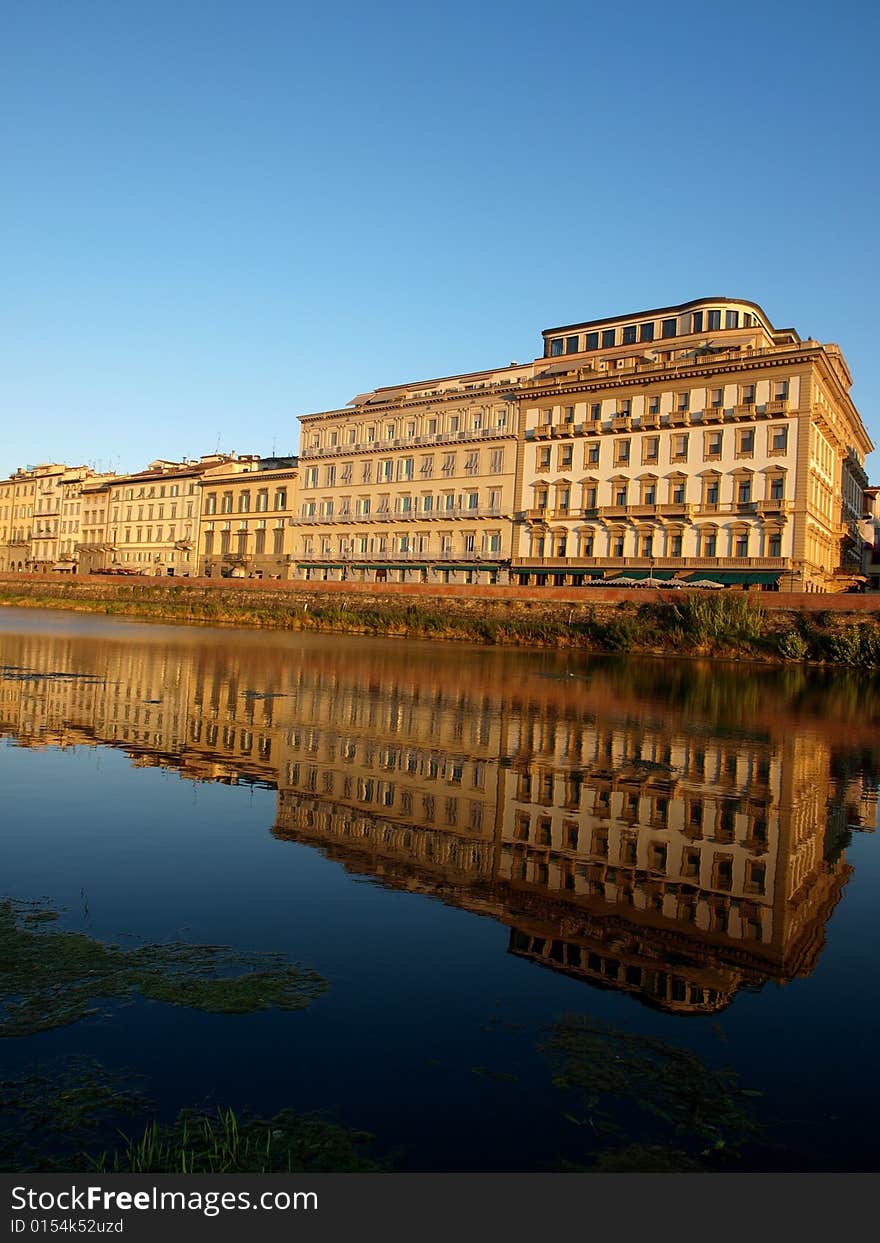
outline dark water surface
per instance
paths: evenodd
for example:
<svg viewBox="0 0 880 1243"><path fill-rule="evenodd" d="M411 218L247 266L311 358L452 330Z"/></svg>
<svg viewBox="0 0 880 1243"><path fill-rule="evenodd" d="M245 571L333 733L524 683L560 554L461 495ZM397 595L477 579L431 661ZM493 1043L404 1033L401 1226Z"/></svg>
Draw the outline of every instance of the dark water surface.
<svg viewBox="0 0 880 1243"><path fill-rule="evenodd" d="M527 1170L647 1161L639 1152L675 1151L708 1168L876 1170L879 863L875 831L880 748L880 686L848 674L501 651L400 641L215 631L0 608L0 896L45 900L62 914L58 926L125 946L172 940L280 952L323 975L330 987L303 1011L217 1015L138 997L52 1031L0 1040L3 1078L75 1053L142 1074L162 1116L210 1100L271 1115L282 1107L318 1111L376 1136L375 1152L410 1170Z"/></svg>

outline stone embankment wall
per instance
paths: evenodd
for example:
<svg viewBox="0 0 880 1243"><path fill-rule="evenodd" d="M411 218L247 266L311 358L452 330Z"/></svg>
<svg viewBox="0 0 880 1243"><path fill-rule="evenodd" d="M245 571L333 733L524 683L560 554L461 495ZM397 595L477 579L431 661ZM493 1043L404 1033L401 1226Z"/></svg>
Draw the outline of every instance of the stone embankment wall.
<svg viewBox="0 0 880 1243"><path fill-rule="evenodd" d="M821 594L726 590L722 592L705 590L683 592L679 589L621 588L531 587L488 585L383 584L352 582L297 582L195 578L119 577L99 575L23 574L0 574L0 604L12 594L36 600L50 595L73 605L78 601L143 601L166 602L172 607L195 601L249 608L288 606L301 609L307 602L334 599L339 606L347 598L360 604L380 607L392 600L418 602L440 608L455 602L455 610L484 612L487 602L495 601L534 614L534 605L548 605L553 615L562 615L561 605L592 606L673 602L685 595L709 596L743 594L766 610L825 612L880 615L880 594Z"/></svg>

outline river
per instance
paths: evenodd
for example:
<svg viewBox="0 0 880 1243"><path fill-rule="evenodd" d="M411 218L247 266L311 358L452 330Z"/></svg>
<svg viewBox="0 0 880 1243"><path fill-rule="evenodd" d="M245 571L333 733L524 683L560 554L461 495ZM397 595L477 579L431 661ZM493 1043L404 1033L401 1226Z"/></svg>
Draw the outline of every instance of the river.
<svg viewBox="0 0 880 1243"><path fill-rule="evenodd" d="M241 954L271 953L316 974L322 986L302 1007L220 1014L136 987L82 1006L56 1020L7 1030L0 1044L6 1088L26 1076L61 1074L72 1056L140 1082L160 1119L211 1102L268 1116L289 1107L374 1135L369 1151L393 1169L438 1171L653 1168L876 1170L875 1055L878 1033L878 852L875 832L880 771L880 682L850 674L685 661L627 659L347 637L202 629L0 608L0 779L4 868L0 895L45 913L44 944L66 931L127 950L143 945L229 946Z"/></svg>

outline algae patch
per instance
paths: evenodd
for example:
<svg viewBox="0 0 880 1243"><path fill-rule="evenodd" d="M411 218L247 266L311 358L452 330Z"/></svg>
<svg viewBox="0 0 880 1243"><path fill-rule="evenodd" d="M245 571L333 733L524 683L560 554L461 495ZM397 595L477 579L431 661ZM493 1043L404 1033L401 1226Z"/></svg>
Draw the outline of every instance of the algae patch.
<svg viewBox="0 0 880 1243"><path fill-rule="evenodd" d="M550 1029L548 1042L538 1048L549 1058L554 1071L553 1086L571 1094L580 1115L564 1114L571 1123L581 1126L592 1141L592 1165L577 1167L595 1170L680 1170L716 1168L748 1145L766 1143L765 1131L754 1116L754 1101L762 1094L741 1087L734 1071L708 1066L695 1053L647 1036L617 1030L587 1016L568 1015Z"/></svg>
<svg viewBox="0 0 880 1243"><path fill-rule="evenodd" d="M6 898L0 901L0 1037L23 1036L72 1024L96 1011L96 1001L126 1001L136 996L215 1013L241 1014L270 1009L292 1011L304 1008L328 988L327 981L318 974L277 954L243 953L224 946L198 946L179 942L145 945L130 949L104 943L82 933L61 930L52 926L59 915L44 902L27 902Z"/></svg>

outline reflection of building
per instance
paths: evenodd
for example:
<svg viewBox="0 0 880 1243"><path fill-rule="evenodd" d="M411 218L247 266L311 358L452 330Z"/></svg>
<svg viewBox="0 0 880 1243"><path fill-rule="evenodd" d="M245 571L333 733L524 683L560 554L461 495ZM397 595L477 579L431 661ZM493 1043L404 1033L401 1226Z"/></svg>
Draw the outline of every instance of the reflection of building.
<svg viewBox="0 0 880 1243"><path fill-rule="evenodd" d="M627 572L814 590L834 589L858 572L865 455L873 448L849 393L852 378L838 346L801 338L793 329L777 329L754 302L713 298L543 331L543 357L525 364L377 389L354 398L345 408L302 417L302 478L298 566L305 577L504 582L509 570L521 584L566 585Z"/></svg>
<svg viewBox="0 0 880 1243"><path fill-rule="evenodd" d="M725 1006L739 989L812 971L823 943L823 929L850 871L842 855L851 826L875 826L876 738L862 722L873 714L863 702L861 719L831 697L816 702L814 717L787 715L782 695L778 710L765 716L757 682L747 675L682 671L655 693L647 667L633 687L626 672L592 669L589 681L566 674L552 656L530 661L519 655L312 640L301 644L280 636L180 636L145 628L136 641L7 634L0 636L0 727L26 745L107 744L122 748L139 764L168 765L189 779L254 783L279 788L275 835L312 843L354 871L494 917L509 927L511 953L681 1013L714 1011Z"/></svg>

